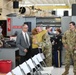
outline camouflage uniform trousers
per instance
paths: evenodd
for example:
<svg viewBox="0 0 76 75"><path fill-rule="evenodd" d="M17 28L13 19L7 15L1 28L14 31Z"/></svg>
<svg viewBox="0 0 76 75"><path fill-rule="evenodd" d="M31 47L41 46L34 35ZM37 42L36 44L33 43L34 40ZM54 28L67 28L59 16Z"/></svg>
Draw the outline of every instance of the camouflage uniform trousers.
<svg viewBox="0 0 76 75"><path fill-rule="evenodd" d="M70 62L71 58L72 58L74 65L73 64L73 69L74 75L76 75L76 50L72 50L68 49L67 51L66 49L65 61L65 70L68 74L70 66Z"/></svg>
<svg viewBox="0 0 76 75"><path fill-rule="evenodd" d="M43 53L45 57L45 62L48 67L52 66L52 53L51 49L44 49Z"/></svg>

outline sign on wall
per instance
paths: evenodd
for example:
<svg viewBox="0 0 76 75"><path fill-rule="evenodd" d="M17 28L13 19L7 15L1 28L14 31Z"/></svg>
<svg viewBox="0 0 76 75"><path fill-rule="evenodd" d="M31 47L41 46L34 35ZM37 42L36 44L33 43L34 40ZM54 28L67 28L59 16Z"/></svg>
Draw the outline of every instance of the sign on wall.
<svg viewBox="0 0 76 75"><path fill-rule="evenodd" d="M11 18L8 18L7 21L7 31L10 32L11 30Z"/></svg>

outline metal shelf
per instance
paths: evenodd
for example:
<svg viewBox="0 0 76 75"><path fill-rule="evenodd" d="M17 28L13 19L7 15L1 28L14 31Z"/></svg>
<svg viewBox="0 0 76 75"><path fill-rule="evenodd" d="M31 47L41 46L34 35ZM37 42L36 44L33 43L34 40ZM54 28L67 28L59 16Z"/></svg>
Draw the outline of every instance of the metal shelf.
<svg viewBox="0 0 76 75"><path fill-rule="evenodd" d="M51 19L60 18L62 17L35 17L38 19Z"/></svg>
<svg viewBox="0 0 76 75"><path fill-rule="evenodd" d="M61 24L61 22L38 22L35 24Z"/></svg>
<svg viewBox="0 0 76 75"><path fill-rule="evenodd" d="M43 24L40 26L46 27L48 25L52 27L61 27L61 17L36 17L36 25L41 24Z"/></svg>

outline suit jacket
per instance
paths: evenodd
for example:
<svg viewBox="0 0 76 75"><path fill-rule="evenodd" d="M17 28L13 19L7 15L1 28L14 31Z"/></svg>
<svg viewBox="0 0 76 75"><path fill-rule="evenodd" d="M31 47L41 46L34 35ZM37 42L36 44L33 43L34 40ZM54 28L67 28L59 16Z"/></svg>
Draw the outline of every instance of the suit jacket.
<svg viewBox="0 0 76 75"><path fill-rule="evenodd" d="M17 47L19 48L19 55L25 56L27 54L24 52L24 48L25 49L29 50L29 48L31 45L31 39L29 34L28 33L29 36L30 46L28 45L27 44L24 37L23 36L22 32L17 36L16 43Z"/></svg>

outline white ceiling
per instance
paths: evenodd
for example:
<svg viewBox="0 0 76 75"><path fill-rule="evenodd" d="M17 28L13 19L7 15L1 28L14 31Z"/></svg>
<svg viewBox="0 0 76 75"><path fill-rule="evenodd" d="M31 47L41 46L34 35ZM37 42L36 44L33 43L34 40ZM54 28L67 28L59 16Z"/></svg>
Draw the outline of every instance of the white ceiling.
<svg viewBox="0 0 76 75"><path fill-rule="evenodd" d="M47 5L48 3L48 5L53 4L64 4L71 7L72 4L76 3L76 0L22 0L22 3L28 5L41 5L39 4L43 5Z"/></svg>

